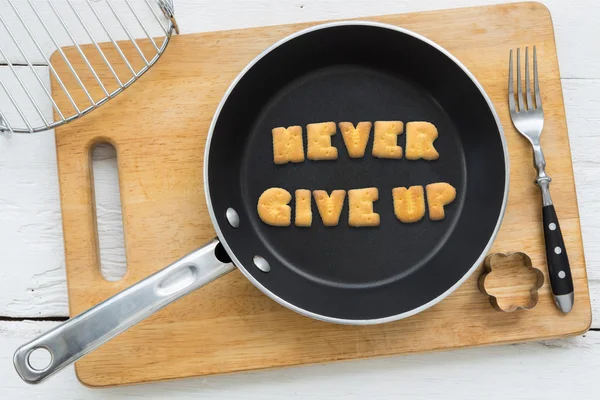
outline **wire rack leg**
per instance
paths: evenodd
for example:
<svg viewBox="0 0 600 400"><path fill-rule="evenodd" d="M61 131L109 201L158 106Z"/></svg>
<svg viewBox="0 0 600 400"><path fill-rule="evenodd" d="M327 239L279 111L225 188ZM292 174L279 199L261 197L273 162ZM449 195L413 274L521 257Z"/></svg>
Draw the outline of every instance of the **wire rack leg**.
<svg viewBox="0 0 600 400"><path fill-rule="evenodd" d="M9 140L12 136L12 130L8 124L3 118L0 114L0 137L4 137Z"/></svg>

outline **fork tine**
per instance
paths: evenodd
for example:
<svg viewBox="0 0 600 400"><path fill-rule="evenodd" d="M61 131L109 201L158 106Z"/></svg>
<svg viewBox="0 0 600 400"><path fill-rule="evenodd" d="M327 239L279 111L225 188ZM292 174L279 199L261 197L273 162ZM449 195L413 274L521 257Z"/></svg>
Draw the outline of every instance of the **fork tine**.
<svg viewBox="0 0 600 400"><path fill-rule="evenodd" d="M541 95L539 87L538 74L537 59L537 55L536 46L534 46L533 51L533 59L534 81L534 87L536 103L536 108L538 109L542 109L542 102Z"/></svg>
<svg viewBox="0 0 600 400"><path fill-rule="evenodd" d="M509 109L511 113L512 113L516 112L516 108L514 92L513 71L513 51L511 48L510 52L509 61L509 68L508 89Z"/></svg>
<svg viewBox="0 0 600 400"><path fill-rule="evenodd" d="M518 96L519 112L524 111L525 111L524 101L522 88L521 71L520 47L517 50L517 90Z"/></svg>
<svg viewBox="0 0 600 400"><path fill-rule="evenodd" d="M529 62L528 47L526 47L525 54L525 84L526 88L527 108L528 110L532 110L535 108L533 103L531 91L530 81Z"/></svg>

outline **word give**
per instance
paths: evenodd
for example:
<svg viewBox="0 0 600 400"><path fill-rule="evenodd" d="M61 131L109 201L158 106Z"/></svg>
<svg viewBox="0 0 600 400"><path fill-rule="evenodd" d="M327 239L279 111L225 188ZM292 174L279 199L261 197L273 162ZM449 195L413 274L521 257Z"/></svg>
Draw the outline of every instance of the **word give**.
<svg viewBox="0 0 600 400"><path fill-rule="evenodd" d="M432 143L438 138L437 128L429 122L408 122L406 126L406 158L410 160L424 159L429 160L435 160L439 158L439 154ZM305 153L303 143L302 130L301 126L291 126L287 128L279 127L272 130L273 144L273 158L275 164L298 163L305 161ZM372 154L376 158L399 159L403 157L403 149L398 144L398 136L404 132L404 124L400 121L375 121ZM334 122L307 124L307 150L306 155L309 160L334 160L338 158L338 149L332 146L331 137L337 133L337 128ZM355 126L350 122L340 122L339 127L350 158L363 158L365 153L371 132L372 122L360 122Z"/></svg>
<svg viewBox="0 0 600 400"><path fill-rule="evenodd" d="M290 226L292 210L290 203L292 196L287 190L280 188L269 188L262 193L258 201L257 209L260 219L268 225L281 227ZM349 207L348 224L353 227L371 227L380 225L380 215L374 211L374 202L379 199L378 188L364 188L347 191ZM398 220L404 223L413 223L422 219L425 214L425 198L423 186L396 187L392 191L394 207L394 212ZM339 221L346 197L346 190L334 190L330 194L322 190L313 190L312 194L324 226L337 226ZM441 220L445 218L445 212L444 207L454 201L456 194L455 188L447 183L440 182L426 185L426 194L430 220ZM297 189L295 193L295 225L299 227L310 227L312 223L312 210L311 191L306 189Z"/></svg>

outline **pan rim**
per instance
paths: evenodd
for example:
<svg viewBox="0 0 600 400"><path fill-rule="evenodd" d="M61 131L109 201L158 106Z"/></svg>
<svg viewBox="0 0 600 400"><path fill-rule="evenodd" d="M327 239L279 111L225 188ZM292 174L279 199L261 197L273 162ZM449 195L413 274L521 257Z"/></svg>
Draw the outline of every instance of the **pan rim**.
<svg viewBox="0 0 600 400"><path fill-rule="evenodd" d="M407 29L394 25L370 21L358 20L346 20L319 24L296 32L278 41L266 49L253 59L236 77L228 88L221 100L212 119L206 141L203 168L204 189L210 218L219 240L236 266L252 284L273 300L285 307L302 315L321 321L349 325L372 325L395 321L406 318L421 312L435 305L447 297L465 282L481 264L489 251L500 229L507 207L510 180L510 162L506 140L500 119L491 100L481 85L472 73L454 56L447 50L438 44L423 36ZM501 209L496 224L488 242L475 262L457 282L440 295L426 303L409 311L381 318L367 319L347 319L328 316L306 310L289 302L272 292L252 276L243 264L235 255L224 236L214 211L210 194L208 170L212 137L221 112L230 95L239 82L254 65L275 49L296 38L315 31L332 28L340 26L367 26L391 30L413 37L431 46L446 56L453 62L465 73L478 89L485 100L493 116L497 126L504 154L505 176L505 184Z"/></svg>

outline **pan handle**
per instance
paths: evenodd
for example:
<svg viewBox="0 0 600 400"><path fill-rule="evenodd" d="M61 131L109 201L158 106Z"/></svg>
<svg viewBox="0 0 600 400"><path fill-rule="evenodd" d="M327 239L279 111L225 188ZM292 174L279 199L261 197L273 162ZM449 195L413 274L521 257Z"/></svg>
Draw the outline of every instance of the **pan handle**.
<svg viewBox="0 0 600 400"><path fill-rule="evenodd" d="M219 242L215 239L208 244L90 309L74 317L19 348L15 353L13 361L18 374L27 383L39 383L54 373L69 365L96 348L167 305L235 269L231 262L221 262L214 253L222 249L218 249ZM41 369L33 368L29 360L30 356L36 349L44 349L50 353L51 359L49 365Z"/></svg>

